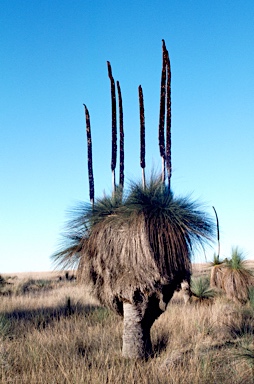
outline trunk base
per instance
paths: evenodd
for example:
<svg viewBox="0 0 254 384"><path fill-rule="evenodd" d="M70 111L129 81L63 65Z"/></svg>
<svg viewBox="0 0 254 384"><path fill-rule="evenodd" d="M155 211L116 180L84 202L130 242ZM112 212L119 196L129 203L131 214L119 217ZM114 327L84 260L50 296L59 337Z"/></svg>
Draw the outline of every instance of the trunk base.
<svg viewBox="0 0 254 384"><path fill-rule="evenodd" d="M152 347L150 335L150 327L143 323L143 316L141 311L139 307L133 304L127 302L123 304L124 316L123 346L122 350L122 354L124 358L141 359L147 359L151 355L152 351Z"/></svg>

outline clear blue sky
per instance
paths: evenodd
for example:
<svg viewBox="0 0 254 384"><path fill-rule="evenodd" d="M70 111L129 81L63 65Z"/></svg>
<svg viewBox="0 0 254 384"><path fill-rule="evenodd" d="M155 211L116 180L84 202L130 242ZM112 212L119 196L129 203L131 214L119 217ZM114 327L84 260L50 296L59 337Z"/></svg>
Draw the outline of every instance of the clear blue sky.
<svg viewBox="0 0 254 384"><path fill-rule="evenodd" d="M171 60L172 72L172 158L173 166L172 187L176 195L189 194L206 202L207 212L213 215L212 205L216 207L219 216L221 231L221 256L229 256L231 247L237 245L243 249L249 258L254 258L253 230L254 226L254 183L253 160L254 128L254 1L207 0L133 1L1 0L0 23L0 146L0 261L0 272L42 271L52 269L50 255L57 249L68 210L79 201L89 201L86 155L85 119L82 103L86 104L90 111L93 139L95 185L96 197L111 189L111 112L110 89L106 61L110 60L115 79L120 81L123 99L126 155L126 179L141 177L139 165L139 142L138 85L142 85L144 94L147 143L147 171L153 166L159 169L160 163L157 139L161 65L161 40L165 39ZM206 252L208 260L212 258L216 245ZM203 255L195 257L194 261L201 261Z"/></svg>

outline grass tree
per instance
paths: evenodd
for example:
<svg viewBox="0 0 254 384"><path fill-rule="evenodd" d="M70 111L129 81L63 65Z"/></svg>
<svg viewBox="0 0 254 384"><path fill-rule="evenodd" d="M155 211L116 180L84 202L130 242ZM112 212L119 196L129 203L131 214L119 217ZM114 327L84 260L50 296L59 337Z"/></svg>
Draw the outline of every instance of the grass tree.
<svg viewBox="0 0 254 384"><path fill-rule="evenodd" d="M113 175L113 195L95 199L93 204L81 204L72 213L71 219L67 225L65 236L67 243L53 256L56 262L66 267L69 262L78 264L78 278L91 287L91 291L99 300L103 304L123 316L123 356L129 358L148 358L152 353L152 347L150 335L150 329L154 322L164 311L175 290L179 288L183 280L190 281L191 265L191 256L196 245L201 245L212 237L213 225L198 203L184 197L177 197L173 194L170 183L171 170L168 176L168 183L159 175L152 175L148 181L137 183L130 183L129 188L125 187L124 194L121 188L117 188L114 174L116 163L116 125L115 120L116 112L115 105L112 109L112 160L111 167ZM139 88L141 132L141 142L144 138L144 113L142 88ZM108 70L111 83L112 107L115 103L111 67L108 61ZM163 65L168 69L167 52L164 40L163 43ZM167 156L170 160L167 169L171 169L171 140L168 140ZM141 145L141 155L145 154L144 141ZM171 110L171 101L167 101L167 111ZM141 166L146 164L141 156ZM167 112L170 120L171 113ZM164 147L164 160L166 159ZM166 89L170 89L169 83Z"/></svg>
<svg viewBox="0 0 254 384"><path fill-rule="evenodd" d="M150 334L150 329L155 320L165 311L166 307L174 292L180 285L183 280L189 280L190 276L192 250L195 243L202 242L210 236L211 228L210 223L196 204L185 198L176 198L160 179L152 176L144 189L142 184L132 184L123 201L119 196L117 190L114 196L95 200L93 208L89 203L81 206L69 224L67 239L77 239L76 249L79 250L80 260L78 271L78 276L80 280L90 285L92 293L98 298L100 302L124 317L123 348L124 357L144 358L152 354ZM67 254L61 251L59 260ZM74 257L75 252L69 253L69 257Z"/></svg>
<svg viewBox="0 0 254 384"><path fill-rule="evenodd" d="M238 247L234 247L232 251L231 259L230 259L225 262L225 266L223 270L223 280L222 285L227 297L232 300L237 302L244 303L248 302L249 294L249 288L254 285L254 277L252 272L248 269L246 265L246 261L243 253Z"/></svg>

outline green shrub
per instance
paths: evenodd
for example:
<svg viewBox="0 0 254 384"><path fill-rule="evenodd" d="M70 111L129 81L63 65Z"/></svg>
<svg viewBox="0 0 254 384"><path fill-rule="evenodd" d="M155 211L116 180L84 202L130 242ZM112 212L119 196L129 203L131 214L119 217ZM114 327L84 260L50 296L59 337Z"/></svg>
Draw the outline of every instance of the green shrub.
<svg viewBox="0 0 254 384"><path fill-rule="evenodd" d="M192 294L200 300L209 299L214 297L215 296L215 292L210 286L209 278L207 277L199 277L197 278L193 278L191 281L191 290Z"/></svg>

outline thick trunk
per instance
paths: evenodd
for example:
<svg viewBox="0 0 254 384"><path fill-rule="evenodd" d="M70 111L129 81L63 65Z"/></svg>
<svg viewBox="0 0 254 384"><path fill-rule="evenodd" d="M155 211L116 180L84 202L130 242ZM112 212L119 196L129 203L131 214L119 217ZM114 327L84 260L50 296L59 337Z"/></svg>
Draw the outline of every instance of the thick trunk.
<svg viewBox="0 0 254 384"><path fill-rule="evenodd" d="M146 298L137 291L135 303L123 302L123 315L124 319L123 342L123 346L122 353L123 357L135 359L146 359L152 355L152 347L150 334L150 330L155 320L165 311L166 307L172 296L177 286L177 282L172 282L171 285L164 286L161 293L156 292L150 296Z"/></svg>
<svg viewBox="0 0 254 384"><path fill-rule="evenodd" d="M147 358L151 355L152 349L150 334L150 329L152 324L148 324L144 320L142 312L139 307L139 306L125 302L123 305L124 315L123 345L122 353L124 357L128 358L141 359Z"/></svg>

